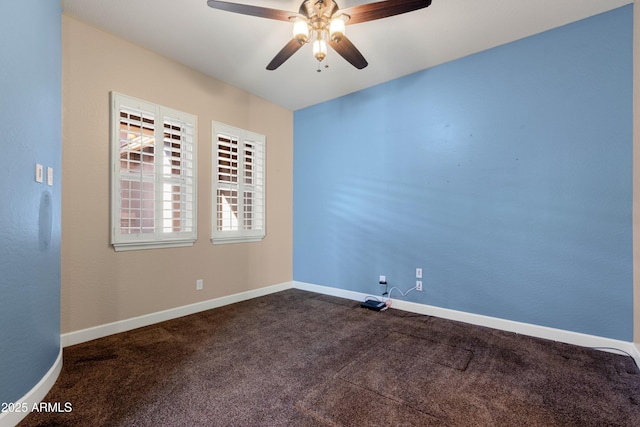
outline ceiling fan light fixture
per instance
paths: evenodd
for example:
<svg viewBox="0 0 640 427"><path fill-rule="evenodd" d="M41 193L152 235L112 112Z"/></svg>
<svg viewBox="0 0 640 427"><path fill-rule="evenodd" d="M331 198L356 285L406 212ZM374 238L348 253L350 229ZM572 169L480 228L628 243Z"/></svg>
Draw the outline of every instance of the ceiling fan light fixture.
<svg viewBox="0 0 640 427"><path fill-rule="evenodd" d="M309 37L309 27L307 21L303 19L295 19L293 27L293 36L301 45L307 42Z"/></svg>
<svg viewBox="0 0 640 427"><path fill-rule="evenodd" d="M327 52L327 44L325 40L323 38L319 37L314 41L313 46L313 54L316 59L320 62L324 60L326 58Z"/></svg>
<svg viewBox="0 0 640 427"><path fill-rule="evenodd" d="M329 30L330 36L332 41L338 42L344 37L346 29L346 22L345 15L342 15L332 18L329 25Z"/></svg>

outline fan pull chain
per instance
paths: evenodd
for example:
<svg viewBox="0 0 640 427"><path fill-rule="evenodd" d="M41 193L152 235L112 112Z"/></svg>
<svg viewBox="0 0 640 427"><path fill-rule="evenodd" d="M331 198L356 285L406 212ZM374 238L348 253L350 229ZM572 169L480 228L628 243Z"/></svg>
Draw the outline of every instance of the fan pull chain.
<svg viewBox="0 0 640 427"><path fill-rule="evenodd" d="M324 68L327 69L329 68L328 59L328 55L329 57L328 53L324 60L325 63ZM319 73L322 71L320 67L320 62L318 62L318 66L317 71Z"/></svg>

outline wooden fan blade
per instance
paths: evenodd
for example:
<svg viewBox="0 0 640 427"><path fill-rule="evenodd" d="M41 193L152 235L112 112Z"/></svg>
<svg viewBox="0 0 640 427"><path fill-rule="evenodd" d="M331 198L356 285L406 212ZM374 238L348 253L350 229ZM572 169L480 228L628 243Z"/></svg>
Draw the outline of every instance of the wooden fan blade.
<svg viewBox="0 0 640 427"><path fill-rule="evenodd" d="M291 39L272 60L266 67L267 70L275 70L287 60L296 52L303 46L295 39Z"/></svg>
<svg viewBox="0 0 640 427"><path fill-rule="evenodd" d="M343 36L339 42L337 42L330 40L329 45L340 55L351 64L358 69L363 69L369 64L359 51L347 37Z"/></svg>
<svg viewBox="0 0 640 427"><path fill-rule="evenodd" d="M290 21L290 17L296 16L296 12L292 12L275 9L261 7L214 0L208 0L207 3L209 7L213 8L241 14L283 21Z"/></svg>
<svg viewBox="0 0 640 427"><path fill-rule="evenodd" d="M432 1L430 0L387 0L366 4L358 5L348 8L342 9L338 12L351 16L347 24L355 24L380 19L417 10L428 7Z"/></svg>

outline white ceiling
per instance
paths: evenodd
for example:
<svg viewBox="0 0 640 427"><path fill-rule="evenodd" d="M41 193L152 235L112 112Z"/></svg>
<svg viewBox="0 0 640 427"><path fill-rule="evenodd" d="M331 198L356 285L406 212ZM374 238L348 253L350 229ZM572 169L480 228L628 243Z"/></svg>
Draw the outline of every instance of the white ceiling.
<svg viewBox="0 0 640 427"><path fill-rule="evenodd" d="M369 62L369 67L358 71L332 50L328 57L330 67L318 73L318 64L311 52L311 46L306 45L275 71L267 71L265 67L275 55L292 37L290 23L237 14L208 8L206 0L60 0L64 13L166 56L206 74L292 110L296 110L474 53L616 8L634 1L626 0L434 0L429 8L379 20L347 26L347 35ZM229 1L297 12L302 0L229 0ZM335 0L340 7L347 7L375 0Z"/></svg>

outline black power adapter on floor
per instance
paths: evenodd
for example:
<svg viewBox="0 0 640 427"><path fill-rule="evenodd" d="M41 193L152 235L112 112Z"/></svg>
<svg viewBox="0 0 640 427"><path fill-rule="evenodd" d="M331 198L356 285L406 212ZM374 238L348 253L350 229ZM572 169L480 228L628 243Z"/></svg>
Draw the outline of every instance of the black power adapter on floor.
<svg viewBox="0 0 640 427"><path fill-rule="evenodd" d="M362 308L365 308L376 311L380 311L384 308L386 308L386 304L383 302L375 300L365 300L361 305Z"/></svg>

